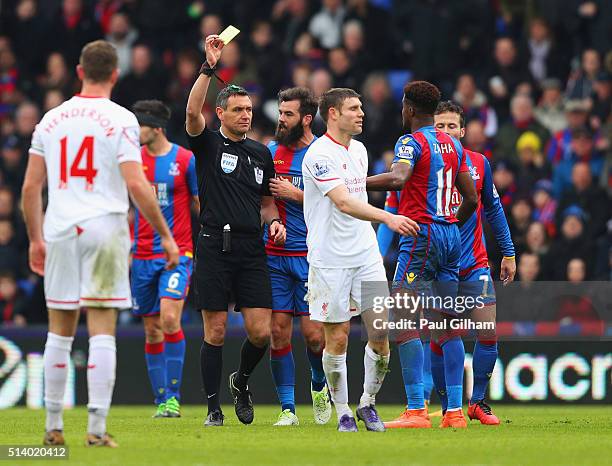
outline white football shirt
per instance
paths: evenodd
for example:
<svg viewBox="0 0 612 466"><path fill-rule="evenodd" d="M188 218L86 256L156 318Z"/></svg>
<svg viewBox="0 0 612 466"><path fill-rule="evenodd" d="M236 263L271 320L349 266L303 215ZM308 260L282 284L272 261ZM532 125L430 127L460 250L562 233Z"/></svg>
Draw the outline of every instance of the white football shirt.
<svg viewBox="0 0 612 466"><path fill-rule="evenodd" d="M127 187L119 168L120 163L131 161L142 162L139 140L139 125L133 113L106 98L90 97L76 95L59 106L47 112L35 128L30 149L31 156L44 156L47 171L48 203L43 228L45 241L57 241L76 234L76 225L85 220L113 213L127 213L129 206Z"/></svg>
<svg viewBox="0 0 612 466"><path fill-rule="evenodd" d="M335 187L345 184L351 195L367 203L366 180L368 168L368 158L365 146L360 141L352 140L348 148L336 142L327 134L312 143L304 157L302 167L304 186L304 213L307 229L308 263L316 267L323 268L347 268L360 267L381 260L374 230L370 222L357 219L341 212L326 194Z"/></svg>

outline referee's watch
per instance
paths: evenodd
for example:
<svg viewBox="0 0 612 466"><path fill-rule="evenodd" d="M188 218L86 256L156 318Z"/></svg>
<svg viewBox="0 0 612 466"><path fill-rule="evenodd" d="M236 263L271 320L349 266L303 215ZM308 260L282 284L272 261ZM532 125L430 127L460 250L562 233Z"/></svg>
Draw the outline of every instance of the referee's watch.
<svg viewBox="0 0 612 466"><path fill-rule="evenodd" d="M273 226L271 225L275 222L277 222L282 225L283 223L281 218L275 218L270 221L269 226Z"/></svg>

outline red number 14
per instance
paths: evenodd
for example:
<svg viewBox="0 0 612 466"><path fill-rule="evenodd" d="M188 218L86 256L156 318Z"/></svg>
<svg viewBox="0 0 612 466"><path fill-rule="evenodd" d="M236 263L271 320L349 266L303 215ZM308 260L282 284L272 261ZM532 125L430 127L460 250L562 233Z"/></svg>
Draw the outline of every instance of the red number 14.
<svg viewBox="0 0 612 466"><path fill-rule="evenodd" d="M76 156L70 168L70 177L81 177L86 179L86 190L91 191L93 188L93 184L97 171L93 166L94 148L94 140L93 136L86 136L83 140L79 148ZM60 164L60 189L67 189L68 173L67 167L68 163L67 156L67 136L60 140L61 145ZM85 168L81 168L83 156L85 156Z"/></svg>

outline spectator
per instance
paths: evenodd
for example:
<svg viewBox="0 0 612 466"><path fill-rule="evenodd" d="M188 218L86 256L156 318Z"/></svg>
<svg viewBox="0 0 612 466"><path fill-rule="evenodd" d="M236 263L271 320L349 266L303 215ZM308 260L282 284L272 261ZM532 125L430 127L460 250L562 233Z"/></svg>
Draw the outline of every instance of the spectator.
<svg viewBox="0 0 612 466"><path fill-rule="evenodd" d="M155 66L153 64L152 52L148 46L144 44L137 44L132 49L132 68L130 72L118 82L114 90L113 97L115 101L126 108L130 108L136 101L159 98L161 90L166 88L166 79L164 73Z"/></svg>
<svg viewBox="0 0 612 466"><path fill-rule="evenodd" d="M328 57L330 73L332 73L333 87L341 87L357 89L361 87L361 82L362 80L361 73L352 68L347 52L344 48L338 47L340 48L335 48L330 51Z"/></svg>
<svg viewBox="0 0 612 466"><path fill-rule="evenodd" d="M60 90L54 89L50 89L45 92L43 102L43 113L45 113L51 109L57 107L66 100L64 94Z"/></svg>
<svg viewBox="0 0 612 466"><path fill-rule="evenodd" d="M12 270L20 275L24 275L25 269L25 256L18 244L19 240L16 236L15 228L10 220L6 219L0 219L0 270Z"/></svg>
<svg viewBox="0 0 612 466"><path fill-rule="evenodd" d="M310 79L312 72L312 68L309 63L305 62L298 62L293 68L291 76L291 86L300 87L309 87Z"/></svg>
<svg viewBox="0 0 612 466"><path fill-rule="evenodd" d="M488 91L492 98L491 103L495 110L497 115L502 121L506 119L508 115L508 108L511 98L515 93L518 86L522 83L529 82L529 75L523 64L518 59L516 47L513 40L508 37L501 37L495 42L494 53L494 62L488 74L489 78L488 87Z"/></svg>
<svg viewBox="0 0 612 466"><path fill-rule="evenodd" d="M518 138L516 146L516 152L518 156L519 164L518 183L520 192L525 193L529 193L537 180L551 177L551 170L550 165L542 153L541 148L542 144L539 138L534 132L526 131Z"/></svg>
<svg viewBox="0 0 612 466"><path fill-rule="evenodd" d="M375 69L373 56L366 46L362 25L358 20L352 20L345 23L343 27L343 45L351 65L352 72L356 74L356 87L360 88L364 78L364 73L372 69Z"/></svg>
<svg viewBox="0 0 612 466"><path fill-rule="evenodd" d="M31 102L22 102L17 109L15 116L15 133L18 139L19 145L24 155L26 154L29 148L32 134L36 125L39 121L40 117L40 112L37 106Z"/></svg>
<svg viewBox="0 0 612 466"><path fill-rule="evenodd" d="M512 238L516 247L520 250L525 248L526 242L526 233L531 221L532 213L532 207L528 198L521 197L514 202L511 209L511 215L508 221Z"/></svg>
<svg viewBox="0 0 612 466"><path fill-rule="evenodd" d="M606 224L612 213L610 199L606 192L603 189L593 182L591 167L587 162L578 162L572 167L571 180L572 185L570 189L565 192L561 199L559 206L559 211L562 212L572 205L576 205L584 211L589 236L594 239L602 235L606 230Z"/></svg>
<svg viewBox="0 0 612 466"><path fill-rule="evenodd" d="M543 223L534 220L528 227L525 239L525 252L538 255L541 270L546 271L549 257L550 243L546 229ZM549 275L545 272L543 272L544 277Z"/></svg>
<svg viewBox="0 0 612 466"><path fill-rule="evenodd" d="M303 33L308 31L309 19L309 2L306 0L277 0L272 10L272 19L276 36L282 39L283 51L288 57L294 49L295 42Z"/></svg>
<svg viewBox="0 0 612 466"><path fill-rule="evenodd" d="M493 179L506 215L508 214L516 196L517 188L515 180L515 171L513 165L506 161L502 160L494 164Z"/></svg>
<svg viewBox="0 0 612 466"><path fill-rule="evenodd" d="M596 79L593 84L594 93L591 122L591 126L598 131L608 120L611 114L612 104L612 75L604 71L603 71L598 74Z"/></svg>
<svg viewBox="0 0 612 466"><path fill-rule="evenodd" d="M26 310L27 299L19 289L13 273L8 269L4 269L0 271L0 314L3 325L12 324L18 326L26 326L26 321L24 314Z"/></svg>
<svg viewBox="0 0 612 466"><path fill-rule="evenodd" d="M392 147L401 132L401 127L400 112L392 98L390 88L386 76L381 73L371 73L364 83L362 100L364 113L368 116L364 121L363 140L368 142L368 152L378 158L383 152L385 148Z"/></svg>
<svg viewBox="0 0 612 466"><path fill-rule="evenodd" d="M76 92L76 84L74 76L67 66L64 56L59 52L53 52L48 56L46 66L46 73L40 77L38 84L44 93L46 90L55 89L61 91L64 95L71 96Z"/></svg>
<svg viewBox="0 0 612 466"><path fill-rule="evenodd" d="M189 49L180 52L177 56L174 75L170 82L167 93L171 110L171 118L168 127L168 131L173 134L180 135L172 140L177 143L186 142L184 134L184 130L185 118L184 114L189 93L193 84L194 76L196 76L201 64L199 54L194 50Z"/></svg>
<svg viewBox="0 0 612 466"><path fill-rule="evenodd" d="M319 42L322 47L326 49L331 49L337 47L341 44L341 28L346 12L342 4L342 0L323 0L321 10L314 15L310 21L309 26L309 31Z"/></svg>
<svg viewBox="0 0 612 466"><path fill-rule="evenodd" d="M0 36L0 121L13 111L18 103L23 98L18 87L18 82L21 77L13 51L10 45L8 38L4 38Z"/></svg>
<svg viewBox="0 0 612 466"><path fill-rule="evenodd" d="M557 318L561 325L570 325L578 323L599 321L600 318L595 310L591 298L584 293L587 289L584 283L586 276L586 263L580 258L574 258L569 261L567 265L566 278L567 282L566 287L566 294L557 298Z"/></svg>
<svg viewBox="0 0 612 466"><path fill-rule="evenodd" d="M590 98L593 91L593 84L601 68L601 62L599 54L596 49L588 49L583 51L582 55L581 68L577 71L571 74L567 84L567 89L566 94L569 99L586 99Z"/></svg>
<svg viewBox="0 0 612 466"><path fill-rule="evenodd" d="M264 100L275 99L277 94L283 83L285 76L281 73L270 73L270 70L277 69L284 69L285 65L282 54L272 33L272 27L270 23L266 21L257 21L254 25L251 35L250 47L247 55L249 60L249 66L253 68L256 74L258 83L262 86L262 97Z"/></svg>
<svg viewBox="0 0 612 466"><path fill-rule="evenodd" d="M351 56L354 56L365 49L365 44L388 44L391 37L388 25L391 16L385 11L367 0L348 0L347 4L346 23L343 29L343 44ZM373 69L385 68L392 64L393 56L393 51L391 47L380 47L373 56L368 57L372 62ZM347 24L357 22L360 26L358 34L353 27L347 29ZM359 46L355 45L359 42Z"/></svg>
<svg viewBox="0 0 612 466"><path fill-rule="evenodd" d="M542 94L534 113L536 121L546 128L552 134L556 134L564 130L567 126L567 120L564 112L563 99L561 88L561 82L556 78L550 78L541 81Z"/></svg>
<svg viewBox="0 0 612 466"><path fill-rule="evenodd" d="M508 158L516 162L517 158L515 153L516 143L519 137L525 132L530 131L534 133L539 137L541 144L546 144L550 135L547 129L534 120L533 105L531 98L525 95L516 95L511 102L511 110L512 120L502 125L496 138L496 149L495 156L501 158Z"/></svg>
<svg viewBox="0 0 612 466"><path fill-rule="evenodd" d="M10 34L12 38L13 49L19 61L19 66L22 72L30 78L34 77L43 70L46 50L45 43L46 43L47 25L38 10L38 6L36 0L19 0L15 9L15 19L9 24Z"/></svg>
<svg viewBox="0 0 612 466"><path fill-rule="evenodd" d="M528 57L528 66L531 77L534 82L540 83L547 78L557 78L565 76L567 71L563 64L568 62L561 57L561 52L557 47L553 38L548 24L541 18L534 18L529 25L529 37L524 47L522 55Z"/></svg>
<svg viewBox="0 0 612 466"><path fill-rule="evenodd" d="M98 24L95 20L90 10L84 5L82 0L63 0L61 8L56 13L51 23L48 37L49 49L55 51L62 51L70 68L74 67L78 62L82 47L87 43L103 37L102 32Z"/></svg>
<svg viewBox="0 0 612 466"><path fill-rule="evenodd" d="M550 251L551 275L550 279L557 280L564 280L566 277L566 271L567 265L572 258L580 258L590 266L592 262L594 245L585 234L584 227L585 213L579 206L570 206L563 211L560 232L560 236L552 243Z"/></svg>
<svg viewBox="0 0 612 466"><path fill-rule="evenodd" d="M464 140L464 146L473 151L478 152L486 156L489 161L493 160L492 144L485 134L485 127L480 119L473 119L467 121L466 128L466 134Z"/></svg>
<svg viewBox="0 0 612 466"><path fill-rule="evenodd" d="M453 95L453 99L463 107L466 120L479 119L483 124L486 137L490 138L496 135L498 128L498 123L496 113L487 103L487 99L484 93L477 89L473 74L465 73L458 77L456 90Z"/></svg>
<svg viewBox="0 0 612 466"><path fill-rule="evenodd" d="M499 289L499 302L504 303L504 319L507 320L520 322L527 321L537 321L542 319L544 303L541 287L536 282L540 277L540 261L538 255L530 253L524 253L519 256L517 270L517 284L506 289Z"/></svg>
<svg viewBox="0 0 612 466"><path fill-rule="evenodd" d="M131 70L132 48L138 37L138 32L132 26L129 18L125 13L117 12L111 16L106 37L106 40L110 42L117 50L119 74L120 78L126 76Z"/></svg>
<svg viewBox="0 0 612 466"><path fill-rule="evenodd" d="M319 98L324 93L332 87L332 78L329 72L324 69L318 69L311 74L309 78L308 86L312 91L315 98ZM322 135L326 129L326 125L318 112L313 121L312 126L313 133L318 136Z"/></svg>
<svg viewBox="0 0 612 466"><path fill-rule="evenodd" d="M565 191L570 190L572 186L572 172L574 165L578 162L584 162L589 165L592 173L602 173L604 158L602 154L594 148L593 133L586 127L575 129L572 134L572 139L570 144L571 152L568 157L561 161L554 171L553 181L555 198L560 199L565 193Z"/></svg>
<svg viewBox="0 0 612 466"><path fill-rule="evenodd" d="M545 229L548 236L553 238L556 234L556 219L557 203L553 196L553 186L551 181L547 179L542 179L535 183L533 194L533 202L534 206L533 217L532 217L535 222L541 224Z"/></svg>
<svg viewBox="0 0 612 466"><path fill-rule="evenodd" d="M6 138L2 147L0 162L0 172L2 172L7 187L16 195L20 192L25 173L26 165L26 161L19 139L16 135L12 135Z"/></svg>
<svg viewBox="0 0 612 466"><path fill-rule="evenodd" d="M588 120L588 114L589 110L587 101L583 100L569 100L564 104L565 117L567 121L567 127L557 132L550 140L547 151L547 157L555 167L560 161L569 157L571 152L572 133L579 128L586 127Z"/></svg>

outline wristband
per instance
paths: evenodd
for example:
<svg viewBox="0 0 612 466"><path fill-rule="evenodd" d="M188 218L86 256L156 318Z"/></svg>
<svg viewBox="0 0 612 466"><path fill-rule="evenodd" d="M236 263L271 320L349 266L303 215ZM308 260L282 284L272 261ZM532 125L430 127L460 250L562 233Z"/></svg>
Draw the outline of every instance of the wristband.
<svg viewBox="0 0 612 466"><path fill-rule="evenodd" d="M203 74L206 76L211 77L216 74L215 73L215 68L217 67L210 67L210 66L207 61L203 61L205 62L201 65L199 72L199 74Z"/></svg>
<svg viewBox="0 0 612 466"><path fill-rule="evenodd" d="M503 259L508 260L515 260L515 256L503 256Z"/></svg>
<svg viewBox="0 0 612 466"><path fill-rule="evenodd" d="M277 222L281 225L283 224L282 220L279 218L275 218L270 221L269 226L273 226L271 225L275 222Z"/></svg>

